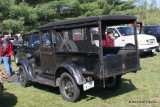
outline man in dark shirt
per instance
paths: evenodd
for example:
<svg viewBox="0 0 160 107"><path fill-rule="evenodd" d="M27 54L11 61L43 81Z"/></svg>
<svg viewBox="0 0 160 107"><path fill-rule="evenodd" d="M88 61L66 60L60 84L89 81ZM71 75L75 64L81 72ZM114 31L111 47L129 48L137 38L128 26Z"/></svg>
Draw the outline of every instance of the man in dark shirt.
<svg viewBox="0 0 160 107"><path fill-rule="evenodd" d="M19 43L23 43L23 39L21 34L17 34L18 39Z"/></svg>

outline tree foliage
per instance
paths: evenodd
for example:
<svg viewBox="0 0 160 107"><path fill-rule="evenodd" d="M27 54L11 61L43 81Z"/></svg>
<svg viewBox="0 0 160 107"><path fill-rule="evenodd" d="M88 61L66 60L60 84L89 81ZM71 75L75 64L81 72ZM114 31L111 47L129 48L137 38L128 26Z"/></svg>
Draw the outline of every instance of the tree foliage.
<svg viewBox="0 0 160 107"><path fill-rule="evenodd" d="M148 1L144 0L136 9L137 13L136 17L137 15L138 19L143 21L145 25L160 25L160 8L157 8L157 5L156 0L151 0L151 3L150 4L146 2Z"/></svg>
<svg viewBox="0 0 160 107"><path fill-rule="evenodd" d="M37 26L48 23L48 22L68 19L80 17L94 16L108 14L119 14L134 15L133 9L135 8L135 0L124 1L122 0L1 0L0 3L0 30L7 31L11 33L15 33L19 32L24 33L29 33L37 30Z"/></svg>

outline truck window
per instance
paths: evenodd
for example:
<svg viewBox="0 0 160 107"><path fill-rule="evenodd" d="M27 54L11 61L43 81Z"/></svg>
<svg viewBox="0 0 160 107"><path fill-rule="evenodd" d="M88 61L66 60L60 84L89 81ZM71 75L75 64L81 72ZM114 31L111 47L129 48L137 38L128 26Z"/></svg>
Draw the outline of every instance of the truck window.
<svg viewBox="0 0 160 107"><path fill-rule="evenodd" d="M23 45L25 46L29 46L29 37L27 36L23 36Z"/></svg>
<svg viewBox="0 0 160 107"><path fill-rule="evenodd" d="M52 31L52 41L53 43L52 44L54 48L56 45L56 38L55 33L56 32Z"/></svg>
<svg viewBox="0 0 160 107"><path fill-rule="evenodd" d="M64 40L69 40L69 36L68 31L63 31Z"/></svg>
<svg viewBox="0 0 160 107"><path fill-rule="evenodd" d="M48 30L46 31L42 31L42 47L45 48L50 48L51 46L51 42L50 31Z"/></svg>
<svg viewBox="0 0 160 107"><path fill-rule="evenodd" d="M39 47L39 35L33 35L29 38L31 39L30 42L31 47Z"/></svg>
<svg viewBox="0 0 160 107"><path fill-rule="evenodd" d="M91 38L91 42L92 44L97 46L98 48L99 46L99 34L98 27L91 27L90 30Z"/></svg>
<svg viewBox="0 0 160 107"><path fill-rule="evenodd" d="M74 29L72 30L73 36L73 40L76 41L80 40L84 40L84 29Z"/></svg>

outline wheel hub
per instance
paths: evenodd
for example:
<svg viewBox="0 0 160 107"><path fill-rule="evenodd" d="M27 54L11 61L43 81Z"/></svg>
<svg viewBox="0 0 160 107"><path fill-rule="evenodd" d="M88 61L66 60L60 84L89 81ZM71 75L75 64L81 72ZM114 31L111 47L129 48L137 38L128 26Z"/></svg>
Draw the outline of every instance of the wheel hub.
<svg viewBox="0 0 160 107"><path fill-rule="evenodd" d="M65 86L64 89L65 90L69 89Z"/></svg>

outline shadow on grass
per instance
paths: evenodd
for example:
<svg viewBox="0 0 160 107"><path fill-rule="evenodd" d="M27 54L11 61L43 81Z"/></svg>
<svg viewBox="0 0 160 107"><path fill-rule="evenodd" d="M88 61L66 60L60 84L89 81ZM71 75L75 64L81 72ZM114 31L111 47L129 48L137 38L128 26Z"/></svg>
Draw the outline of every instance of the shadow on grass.
<svg viewBox="0 0 160 107"><path fill-rule="evenodd" d="M95 99L97 97L101 98L102 100L106 100L110 98L118 96L132 91L136 90L136 86L135 88L134 84L132 84L131 80L127 79L123 79L122 77L122 83L119 89L118 89L114 91L108 90L104 88L99 86L85 92L84 91L80 97L80 101L82 99L86 99L87 101L90 100ZM126 83L127 80L129 83ZM86 96L89 95L91 96Z"/></svg>
<svg viewBox="0 0 160 107"><path fill-rule="evenodd" d="M17 101L17 97L14 95L10 93L6 92L4 92L2 97L0 99L0 107L12 107L16 105Z"/></svg>
<svg viewBox="0 0 160 107"><path fill-rule="evenodd" d="M81 94L79 100L79 101L83 99L86 99L88 102L88 100L92 100L96 98L97 97L102 98L100 99L104 100L114 97L130 92L136 90L136 86L135 88L134 84L132 84L132 81L128 79L123 79L122 77L122 82L121 86L118 90L114 91L111 91L103 88L101 84L100 86L99 84L94 88L84 92L81 92ZM59 89L60 88L54 88L50 86L43 85L38 83L32 83L32 86L39 89L44 90L48 92L50 92L56 94L60 94ZM91 96L88 96L89 95Z"/></svg>
<svg viewBox="0 0 160 107"><path fill-rule="evenodd" d="M50 92L56 94L60 94L59 89L58 87L53 87L41 84L33 82L30 84L35 88L36 88L47 91L48 92Z"/></svg>
<svg viewBox="0 0 160 107"><path fill-rule="evenodd" d="M153 57L157 55L158 54L152 53L154 54L145 53L147 54L142 54L141 53L140 58L144 58Z"/></svg>

